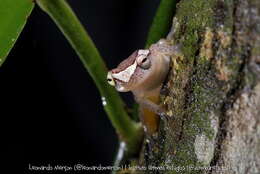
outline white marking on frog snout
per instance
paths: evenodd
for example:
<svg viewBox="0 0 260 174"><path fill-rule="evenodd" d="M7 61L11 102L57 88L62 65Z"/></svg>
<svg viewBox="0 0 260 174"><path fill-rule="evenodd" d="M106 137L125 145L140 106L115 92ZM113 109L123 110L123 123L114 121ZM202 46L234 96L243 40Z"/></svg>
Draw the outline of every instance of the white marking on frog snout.
<svg viewBox="0 0 260 174"><path fill-rule="evenodd" d="M131 77L134 73L136 69L137 65L137 64L136 60L133 64L124 70L118 73L114 73L112 74L113 78L120 80L124 82L129 82L129 81Z"/></svg>

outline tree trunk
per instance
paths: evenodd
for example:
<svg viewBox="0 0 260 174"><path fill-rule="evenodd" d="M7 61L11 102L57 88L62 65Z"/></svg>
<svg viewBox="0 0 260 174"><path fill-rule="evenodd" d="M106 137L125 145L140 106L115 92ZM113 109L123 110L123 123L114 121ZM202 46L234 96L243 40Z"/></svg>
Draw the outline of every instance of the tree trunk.
<svg viewBox="0 0 260 174"><path fill-rule="evenodd" d="M160 122L160 129L154 143L145 142L140 158L140 164L148 168L140 173L170 174L179 173L218 173L255 174L260 173L260 0L181 0L177 5L177 10L174 19L170 39L182 45L182 55L174 58L172 62L172 67L162 95L162 100L166 107L170 119Z"/></svg>

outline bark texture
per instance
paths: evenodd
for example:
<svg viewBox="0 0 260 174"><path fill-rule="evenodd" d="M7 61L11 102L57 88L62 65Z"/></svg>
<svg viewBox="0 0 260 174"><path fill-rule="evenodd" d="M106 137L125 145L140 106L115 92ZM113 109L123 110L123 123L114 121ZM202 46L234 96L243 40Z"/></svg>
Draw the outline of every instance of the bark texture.
<svg viewBox="0 0 260 174"><path fill-rule="evenodd" d="M177 10L174 18L171 39L182 45L182 55L173 58L172 65L162 96L163 101L171 118L160 122L160 130L152 143L148 142L144 143L143 149L139 160L140 164L148 168L140 173L172 174L179 173L198 173L255 174L260 173L260 0L181 0L177 5Z"/></svg>

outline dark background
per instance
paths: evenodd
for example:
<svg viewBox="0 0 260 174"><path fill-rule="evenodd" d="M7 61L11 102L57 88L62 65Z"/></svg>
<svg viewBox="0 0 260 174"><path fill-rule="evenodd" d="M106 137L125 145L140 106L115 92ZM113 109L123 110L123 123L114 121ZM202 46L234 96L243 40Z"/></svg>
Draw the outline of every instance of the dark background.
<svg viewBox="0 0 260 174"><path fill-rule="evenodd" d="M16 163L23 164L24 171L28 171L28 164L35 165L59 164L64 165L80 163L87 165L112 165L118 142L115 132L102 107L100 96L93 82L79 60L77 56L50 18L36 6L16 44L9 55L7 60L0 69L0 114L2 119L4 139L3 143L7 146L5 151L10 164ZM137 0L126 1L122 0L99 1L95 0L69 0L70 4L89 33L104 59L109 69L114 67L136 49L143 47L146 39L147 33L159 1Z"/></svg>

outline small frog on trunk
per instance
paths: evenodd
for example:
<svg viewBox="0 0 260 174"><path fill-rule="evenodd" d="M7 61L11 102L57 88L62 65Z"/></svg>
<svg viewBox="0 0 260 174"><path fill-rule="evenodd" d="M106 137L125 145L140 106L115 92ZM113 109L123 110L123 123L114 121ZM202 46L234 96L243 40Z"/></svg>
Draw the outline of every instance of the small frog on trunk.
<svg viewBox="0 0 260 174"><path fill-rule="evenodd" d="M157 131L159 118L158 115L163 117L167 117L165 110L160 104L160 91L162 87L164 81L169 71L170 67L171 57L175 55L180 52L179 45L174 45L169 41L165 39L161 39L156 43L151 45L149 49L140 49L135 51L126 59L119 64L116 68L109 71L107 75L107 80L110 85L115 86L116 90L120 92L126 92L131 91L134 95L135 99L140 106L140 113L141 111L140 119L144 127L145 132L151 135Z"/></svg>

